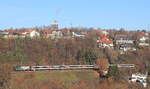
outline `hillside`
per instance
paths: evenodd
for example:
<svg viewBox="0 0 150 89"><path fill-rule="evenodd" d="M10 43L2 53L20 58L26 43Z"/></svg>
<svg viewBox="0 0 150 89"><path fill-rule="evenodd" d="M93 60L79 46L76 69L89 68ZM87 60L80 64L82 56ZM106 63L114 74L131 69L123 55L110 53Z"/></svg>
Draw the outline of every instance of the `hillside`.
<svg viewBox="0 0 150 89"><path fill-rule="evenodd" d="M143 89L143 88L137 85L133 84L126 83L128 82L124 80L114 80L110 78L109 79L105 81L101 81L99 80L99 76L97 72L96 71L86 70L79 70L77 71L46 71L38 72L40 71L34 72L13 72L12 75L11 83L10 85L11 89Z"/></svg>
<svg viewBox="0 0 150 89"><path fill-rule="evenodd" d="M12 74L11 85L12 89L76 89L80 87L80 88L89 89L96 89L98 85L99 78L98 73L97 73L94 71L43 71L41 72L13 72Z"/></svg>
<svg viewBox="0 0 150 89"><path fill-rule="evenodd" d="M125 50L129 48L126 45L122 48L118 48L124 46L118 45L118 40L122 34L117 35L117 39L114 35L121 31L115 31L107 36L100 34L99 30L98 33L93 30L89 31L87 36L83 38L78 37L64 38L65 37L54 39L41 37L37 38L30 38L26 37L24 38L19 38L8 39L0 38L0 88L6 89L10 88L11 89L144 89L141 85L137 83L133 84L134 83L128 83L128 78L131 74L138 73L145 74L147 71L150 76L150 55L149 57L150 51L150 46L138 46L139 41L135 40L136 41L131 45L135 45L136 50ZM100 69L108 71L108 73L106 76L100 75L104 71L99 70L99 74L95 71L48 71L26 72L12 72L12 68L19 65L26 66L33 66L56 65L98 65ZM127 68L107 67L108 64L133 64L136 66L133 69ZM102 47L101 42L112 43L113 41L114 47ZM98 60L103 60L107 60L102 62L97 63ZM128 38L128 34L126 34L126 38ZM148 84L150 84L149 82L148 80ZM8 68L5 67L8 66Z"/></svg>

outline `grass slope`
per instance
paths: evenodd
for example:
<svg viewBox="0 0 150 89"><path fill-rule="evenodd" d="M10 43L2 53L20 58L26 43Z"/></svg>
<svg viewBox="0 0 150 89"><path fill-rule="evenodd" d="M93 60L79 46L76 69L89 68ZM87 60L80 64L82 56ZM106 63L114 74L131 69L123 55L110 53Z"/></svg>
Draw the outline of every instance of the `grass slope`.
<svg viewBox="0 0 150 89"><path fill-rule="evenodd" d="M37 88L37 89L45 87L43 88L46 89L58 89L60 88L69 89L73 88L74 89L73 87L82 87L86 88L85 87L93 89L96 87L96 83L97 84L99 79L98 74L97 72L89 70L82 70L80 71L46 71L30 72L16 72L12 74L11 85L12 88L15 89L33 89Z"/></svg>

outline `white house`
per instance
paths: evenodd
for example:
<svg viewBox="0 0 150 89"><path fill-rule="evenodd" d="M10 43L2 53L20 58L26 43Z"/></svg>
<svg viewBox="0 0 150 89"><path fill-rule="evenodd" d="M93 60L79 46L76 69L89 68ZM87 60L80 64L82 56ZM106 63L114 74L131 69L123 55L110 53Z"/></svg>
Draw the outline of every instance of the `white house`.
<svg viewBox="0 0 150 89"><path fill-rule="evenodd" d="M31 37L31 38L40 36L40 33L35 29L32 29L28 30L10 30L6 31L8 30L4 31L3 30L2 36L3 34L4 38L16 38L21 37L22 38L27 37Z"/></svg>
<svg viewBox="0 0 150 89"><path fill-rule="evenodd" d="M107 48L105 47L109 48L113 48L113 46L114 46L112 41L105 39L101 39L96 41L98 42L98 47Z"/></svg>
<svg viewBox="0 0 150 89"><path fill-rule="evenodd" d="M149 34L147 33L141 32L137 34L139 44L138 42L139 47L140 46L149 46L149 41L148 43L149 37L148 38Z"/></svg>
<svg viewBox="0 0 150 89"><path fill-rule="evenodd" d="M107 48L105 47L109 48L113 48L114 47L113 43L114 42L110 40L108 35L104 34L105 35L102 35L98 38L97 43L98 43L98 47L103 48Z"/></svg>
<svg viewBox="0 0 150 89"><path fill-rule="evenodd" d="M106 31L104 30L100 32L104 35L108 35L109 33Z"/></svg>
<svg viewBox="0 0 150 89"><path fill-rule="evenodd" d="M137 82L141 84L145 87L147 87L147 81L146 83L147 78L147 74L143 74L137 73L136 74L132 74L131 78L129 78L129 82L137 83L135 82Z"/></svg>
<svg viewBox="0 0 150 89"><path fill-rule="evenodd" d="M139 46L150 46L148 45L150 44L145 41L150 39L149 38L145 36L144 36L140 38L139 39Z"/></svg>
<svg viewBox="0 0 150 89"><path fill-rule="evenodd" d="M144 42L140 42L139 45L140 46L149 46L149 43Z"/></svg>
<svg viewBox="0 0 150 89"><path fill-rule="evenodd" d="M134 44L134 41L131 36L129 36L126 34L117 34L114 39L116 42L116 44Z"/></svg>
<svg viewBox="0 0 150 89"><path fill-rule="evenodd" d="M48 29L50 30L43 30L41 31L41 35L47 38L49 38L50 36L51 39L60 38L63 36L63 32L62 34L61 30L54 30Z"/></svg>
<svg viewBox="0 0 150 89"><path fill-rule="evenodd" d="M49 36L53 39L56 38L61 38L63 35L61 31L59 30L55 30L51 32L53 33Z"/></svg>
<svg viewBox="0 0 150 89"><path fill-rule="evenodd" d="M35 29L31 29L29 30L17 31L15 32L14 30L14 33L18 33L18 37L28 37L32 38L35 37L39 37L40 35L40 33Z"/></svg>
<svg viewBox="0 0 150 89"><path fill-rule="evenodd" d="M129 45L124 44L126 45L120 45L119 49L125 52L128 51L134 51L138 50L134 47Z"/></svg>
<svg viewBox="0 0 150 89"><path fill-rule="evenodd" d="M35 37L39 37L40 35L40 33L38 31L34 30L29 30L29 31L22 33L25 34L27 36L31 37L31 38Z"/></svg>
<svg viewBox="0 0 150 89"><path fill-rule="evenodd" d="M144 36L139 39L139 40L143 42L144 42L150 38Z"/></svg>
<svg viewBox="0 0 150 89"><path fill-rule="evenodd" d="M72 37L85 37L85 35L84 35L80 32L72 32Z"/></svg>

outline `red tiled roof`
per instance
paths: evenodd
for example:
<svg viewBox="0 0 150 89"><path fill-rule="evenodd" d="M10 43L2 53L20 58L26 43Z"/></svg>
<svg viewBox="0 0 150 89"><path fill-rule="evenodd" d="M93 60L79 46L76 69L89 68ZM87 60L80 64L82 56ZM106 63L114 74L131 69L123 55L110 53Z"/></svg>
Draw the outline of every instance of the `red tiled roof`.
<svg viewBox="0 0 150 89"><path fill-rule="evenodd" d="M9 34L17 33L17 34L30 33L35 30L37 29L29 29L27 30L5 30L5 32L9 32Z"/></svg>
<svg viewBox="0 0 150 89"><path fill-rule="evenodd" d="M129 35L127 34L116 34L115 36L127 37Z"/></svg>
<svg viewBox="0 0 150 89"><path fill-rule="evenodd" d="M104 39L100 39L102 40L99 40L99 42L107 44L113 44L113 42L109 40Z"/></svg>
<svg viewBox="0 0 150 89"><path fill-rule="evenodd" d="M144 32L140 32L135 35L139 37L145 36L145 33Z"/></svg>
<svg viewBox="0 0 150 89"><path fill-rule="evenodd" d="M42 30L41 33L44 34L52 34L53 30Z"/></svg>
<svg viewBox="0 0 150 89"><path fill-rule="evenodd" d="M103 39L108 39L110 37L107 35L101 35L100 38Z"/></svg>
<svg viewBox="0 0 150 89"><path fill-rule="evenodd" d="M65 33L69 32L70 29L65 29L61 30L63 33Z"/></svg>
<svg viewBox="0 0 150 89"><path fill-rule="evenodd" d="M31 33L32 31L36 31L36 29L28 29L30 30L26 30L23 32Z"/></svg>

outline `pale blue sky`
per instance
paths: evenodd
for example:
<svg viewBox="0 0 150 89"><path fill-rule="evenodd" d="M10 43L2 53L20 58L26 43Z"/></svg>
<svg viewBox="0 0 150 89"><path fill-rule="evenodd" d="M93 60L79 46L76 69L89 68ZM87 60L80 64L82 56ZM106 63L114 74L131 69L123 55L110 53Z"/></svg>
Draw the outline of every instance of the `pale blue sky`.
<svg viewBox="0 0 150 89"><path fill-rule="evenodd" d="M79 26L90 27L111 28L123 28L131 30L144 29L150 29L150 0L0 0L0 12L1 10L0 17L0 29L4 29L12 27L15 28L28 27L32 27L46 25L46 26L50 25L51 22L56 19L60 22L60 26L63 27L70 27L71 22L75 27Z"/></svg>

